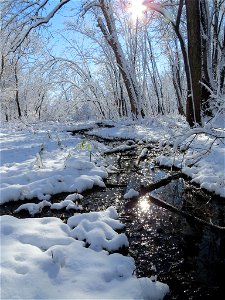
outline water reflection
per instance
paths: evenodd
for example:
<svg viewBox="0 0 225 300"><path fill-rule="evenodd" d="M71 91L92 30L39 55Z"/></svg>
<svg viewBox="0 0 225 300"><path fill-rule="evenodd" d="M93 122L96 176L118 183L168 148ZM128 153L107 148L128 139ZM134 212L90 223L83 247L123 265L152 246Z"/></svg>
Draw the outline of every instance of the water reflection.
<svg viewBox="0 0 225 300"><path fill-rule="evenodd" d="M150 203L148 197L146 196L142 196L144 197L140 197L140 198L137 205L138 207L139 213L144 212L144 213L148 212L150 207Z"/></svg>

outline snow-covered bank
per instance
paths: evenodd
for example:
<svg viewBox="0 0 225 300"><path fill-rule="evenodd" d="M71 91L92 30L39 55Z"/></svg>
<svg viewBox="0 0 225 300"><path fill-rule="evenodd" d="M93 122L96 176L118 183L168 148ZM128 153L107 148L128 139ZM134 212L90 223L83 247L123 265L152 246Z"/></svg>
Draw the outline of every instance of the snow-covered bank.
<svg viewBox="0 0 225 300"><path fill-rule="evenodd" d="M136 121L121 121L114 123L114 127L110 128L96 128L87 132L87 133L95 135L100 137L112 139L114 138L131 139L137 141L143 140L144 141L151 142L166 141L177 134L182 130L187 130L188 126L182 117L178 116L179 117L165 116L163 117L153 117L148 119L135 122Z"/></svg>
<svg viewBox="0 0 225 300"><path fill-rule="evenodd" d="M206 189L211 192L214 192L220 196L225 198L225 127L224 116L222 115L207 124L202 128L198 128L191 131L185 120L180 117L165 116L142 121L138 123L118 123L112 128L96 128L88 132L104 138L118 138L131 139L137 141L158 142L162 151L164 154L159 156L157 160L161 166L169 166L173 165L182 169L182 172L192 178L193 182L198 183L201 187ZM179 143L179 149L184 152L180 153L177 147L172 148L170 147Z"/></svg>
<svg viewBox="0 0 225 300"><path fill-rule="evenodd" d="M2 299L81 299L161 299L168 291L168 286L145 278L137 279L134 274L135 267L133 259L117 253L109 254L121 247L128 247L128 240L125 234L120 234L116 231L124 227L117 219L117 214L114 208L110 207L103 212L95 212L80 214L76 214L68 220L66 225L58 218L27 219L21 220L8 216L1 217L2 271ZM29 127L17 128L10 124L11 128L7 127L2 128L1 139L1 203L13 200L20 200L38 197L41 202L26 204L16 210L25 209L33 216L46 205L51 209L65 209L82 210L82 206L75 200L82 200L81 192L95 185L104 186L103 179L107 176L107 172L115 172L115 167L108 157L104 158L102 154L116 148L116 144L111 147L98 142L71 136L65 131L69 127L76 130L76 124L42 124ZM140 122L120 122L109 128L101 128L90 122L89 133L107 137L120 137L137 141L144 140L149 143L157 141L164 155L159 158L159 163L181 165L184 172L189 172L192 177L201 184L205 183L207 188L222 194L224 190L224 152L223 141L217 138L210 149L208 148L212 141L207 132L198 135L193 142L189 145L188 127L182 119L164 117ZM53 203L50 199L51 195L63 191L73 193L58 203ZM148 151L144 143L138 143L144 145L139 157L148 157ZM124 197L129 199L139 194L131 189ZM203 154L195 164L191 165L198 156L200 149ZM174 152L183 150L185 155L176 155L174 160ZM82 123L77 127L82 130ZM190 146L185 149L185 142ZM205 154L205 147L210 150ZM174 151L170 146L174 144ZM217 128L220 132L224 130ZM120 148L123 149L126 143Z"/></svg>
<svg viewBox="0 0 225 300"><path fill-rule="evenodd" d="M48 127L47 125L35 130L32 128L27 128L20 130L7 131L7 129L3 129L1 135L1 165L0 169L1 175L1 192L0 203L16 200L30 199L37 197L39 200L50 199L50 195L62 192L82 192L87 189L91 189L95 185L104 186L103 178L107 178L107 173L104 167L98 166L94 163L90 161L90 151L92 161L98 163L95 153L107 149L104 145L94 142L91 144L85 143L79 138L72 137L67 133L60 130L56 130L54 126ZM102 160L99 160L100 165Z"/></svg>
<svg viewBox="0 0 225 300"><path fill-rule="evenodd" d="M212 192L214 192L221 197L225 197L225 133L224 129L214 129L207 127L193 129L186 132L176 140L173 150L165 156L166 155L160 155L157 159L160 165L169 166L175 166L181 168L183 173L192 178L192 181L200 185L200 187Z"/></svg>
<svg viewBox="0 0 225 300"><path fill-rule="evenodd" d="M210 146L214 138L206 133L210 126L206 125L206 132L198 135L190 145L187 151L181 154L169 150L168 144L173 145L177 139L185 136L190 129L182 117L162 116L136 122L130 121L108 122L113 128L99 127L92 121L76 124L49 123L27 126L19 123L15 125L11 124L1 126L1 165L0 169L1 175L1 197L0 202L4 203L8 201L36 197L41 200L48 200L51 194L63 192L80 192L91 188L95 185L104 186L103 178L107 177L104 160L100 153L110 151L109 147L95 141L89 142L68 134L65 130L91 129L86 133L104 138L118 138L131 139L136 141L157 142L162 146L161 148L166 154L159 157L158 162L162 165L170 166L174 165L182 167L182 171L189 176L202 187L225 198L225 180L224 176L225 162L225 154L224 139L218 139ZM224 135L224 128L220 128L224 123L223 118L219 118L214 122L210 123L215 127L219 124L219 129ZM190 143L192 136L188 136L179 147L183 150ZM92 162L89 162L91 156Z"/></svg>
<svg viewBox="0 0 225 300"><path fill-rule="evenodd" d="M70 218L67 225L57 218L27 219L17 219L11 216L1 216L1 223L1 299L153 299L162 299L169 290L168 285L158 282L153 282L148 278L137 278L134 274L135 266L133 258L124 256L118 253L110 254L102 248L113 245L114 250L127 243L125 235L117 233L113 230L123 226L115 219L117 216L116 211L111 207L107 211L74 216ZM89 249L85 247L84 237L90 245Z"/></svg>
<svg viewBox="0 0 225 300"><path fill-rule="evenodd" d="M116 210L112 207L103 212L93 212L85 214L77 214L69 219L67 225L57 218L25 219L21 220L7 215L1 217L1 267L2 271L1 294L1 299L137 299L162 299L169 290L168 285L146 278L137 278L134 274L135 266L133 258L124 256L118 253L110 254L122 247L128 247L128 240L125 234L118 234L115 230L122 229L123 225L116 220L117 216ZM41 201L37 203L27 203L21 206L16 210L27 209L32 216L39 212L44 206L48 206L52 209L83 209L73 201L82 199L82 195L78 194L94 185L104 186L103 179L107 177L106 164L101 154L110 149L102 144L71 136L66 131L72 125L52 124L41 124L28 127L23 124L17 127L10 124L1 130L1 205L7 201L29 199L36 197ZM52 203L48 201L52 195L63 191L74 193L59 203ZM82 123L77 127L82 129ZM92 122L89 127L93 128ZM76 128L76 124L71 127Z"/></svg>

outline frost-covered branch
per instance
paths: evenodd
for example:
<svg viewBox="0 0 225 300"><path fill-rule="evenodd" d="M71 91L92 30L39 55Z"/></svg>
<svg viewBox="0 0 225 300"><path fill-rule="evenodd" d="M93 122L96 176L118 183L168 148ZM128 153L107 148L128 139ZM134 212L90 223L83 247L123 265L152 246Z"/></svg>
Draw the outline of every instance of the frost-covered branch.
<svg viewBox="0 0 225 300"><path fill-rule="evenodd" d="M223 129L219 130L215 128L212 128L210 123L203 127L195 128L191 129L185 134L178 138L176 140L173 147L173 151L175 152L177 151L179 146L184 142L188 140L191 136L203 134L211 137L214 138L214 142L217 139L225 139L225 130Z"/></svg>
<svg viewBox="0 0 225 300"><path fill-rule="evenodd" d="M19 28L22 32L19 32L14 40L11 45L10 51L15 52L21 45L32 30L44 24L47 24L54 16L64 5L71 0L60 0L46 16L39 15L39 13L44 10L49 1L45 0L40 3L38 1L30 2L26 5L16 12L11 7L11 11L6 11L5 14L13 15L6 21L5 26L3 23L3 28L7 28L9 26L14 22L18 23ZM21 22L17 22L20 18L22 18ZM34 9L37 4L39 6L35 9Z"/></svg>

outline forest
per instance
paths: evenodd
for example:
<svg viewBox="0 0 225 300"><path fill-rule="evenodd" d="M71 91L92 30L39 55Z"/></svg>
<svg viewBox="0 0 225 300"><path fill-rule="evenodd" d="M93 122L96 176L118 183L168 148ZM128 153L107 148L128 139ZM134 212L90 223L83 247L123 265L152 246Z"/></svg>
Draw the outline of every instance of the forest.
<svg viewBox="0 0 225 300"><path fill-rule="evenodd" d="M225 0L0 0L0 138L1 276L1 299L183 299L224 299L225 255Z"/></svg>

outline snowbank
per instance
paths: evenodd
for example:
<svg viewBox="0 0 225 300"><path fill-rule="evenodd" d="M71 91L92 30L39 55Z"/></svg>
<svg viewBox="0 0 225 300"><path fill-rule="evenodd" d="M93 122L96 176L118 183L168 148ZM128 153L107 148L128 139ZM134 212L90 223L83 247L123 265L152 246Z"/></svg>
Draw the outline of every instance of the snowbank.
<svg viewBox="0 0 225 300"><path fill-rule="evenodd" d="M95 152L107 149L104 145L96 142L92 148L88 149L80 146L83 140L75 137L71 137L68 133L61 131L55 131L54 127L48 128L45 127L38 130L25 129L19 130L14 129L9 132L5 129L3 129L0 137L1 141L1 165L0 170L1 174L0 199L0 204L10 201L29 199L36 197L40 200L49 200L51 195L63 192L76 192L80 193L87 189L91 189L95 185L104 187L103 179L107 177L107 170L102 166L96 166L102 163L98 154L98 162L94 156ZM90 151L94 152L92 156L93 161L90 163Z"/></svg>
<svg viewBox="0 0 225 300"><path fill-rule="evenodd" d="M199 184L201 188L205 188L209 191L214 192L222 197L225 197L225 155L224 138L216 138L216 136L212 136L211 130L206 128L197 128L184 133L182 137L178 139L174 146L175 152L178 148L185 151L183 154L175 153L171 151L169 155L162 155L157 158L160 165L169 166L173 165L182 169L183 173L192 178L192 181ZM223 130L221 133L218 130L218 137L224 136Z"/></svg>
<svg viewBox="0 0 225 300"><path fill-rule="evenodd" d="M117 218L117 213L116 211L112 206L103 212L94 212L77 215L68 219L68 225L73 228L74 228L71 232L71 236L79 240L84 241L88 244L90 248L96 251L100 251L105 249L111 252L115 251L121 248L129 246L128 240L125 234L119 234L114 230L122 229L124 226L118 220L114 220Z"/></svg>
<svg viewBox="0 0 225 300"><path fill-rule="evenodd" d="M169 290L167 285L159 282L153 282L147 278L137 278L133 275L135 267L133 258L123 256L117 253L109 255L107 251L101 250L97 252L93 250L93 247L86 248L84 242L72 238L74 230L57 218L27 219L17 219L11 216L1 216L1 259L2 279L1 283L2 293L2 299L148 299L162 299ZM106 211L95 214L90 213L81 218L81 214L69 220L68 224L77 224L76 228L81 225L84 220L89 222L90 229L98 226L108 235L115 233L110 225L105 222L115 216L115 211L111 208ZM94 234L93 238L96 246L99 241ZM102 226L104 222L105 227Z"/></svg>
<svg viewBox="0 0 225 300"><path fill-rule="evenodd" d="M130 139L134 140L138 142L141 140L145 141L150 142L166 141L177 134L183 129L188 129L188 126L182 117L166 116L159 116L153 117L145 120L134 122L130 122L118 121L118 123L115 123L113 128L96 128L87 132L90 134L109 139L120 138L128 140Z"/></svg>

